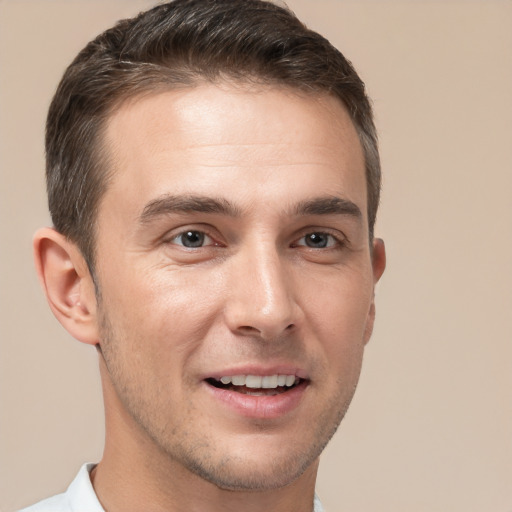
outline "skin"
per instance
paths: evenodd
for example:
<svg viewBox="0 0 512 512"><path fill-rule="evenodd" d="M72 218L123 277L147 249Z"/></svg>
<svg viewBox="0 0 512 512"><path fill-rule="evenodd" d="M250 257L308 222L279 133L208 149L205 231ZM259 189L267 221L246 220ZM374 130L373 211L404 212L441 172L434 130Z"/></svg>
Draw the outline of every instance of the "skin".
<svg viewBox="0 0 512 512"><path fill-rule="evenodd" d="M78 340L98 346L106 414L106 443L104 456L92 475L95 490L105 510L184 510L311 511L319 455L341 421L352 398L359 377L364 347L370 337L374 319L374 287L385 268L384 246L379 239L369 244L364 160L355 129L340 101L328 96L301 95L286 89L235 85L226 83L160 93L124 102L107 123L106 142L114 174L98 210L96 265L99 295L77 248L50 228L36 234L35 248L38 271L55 315ZM304 380L296 402L277 413L267 406L247 414L221 400L205 378L239 373L272 372L277 368L296 371ZM195 247L185 247L189 230L201 243Z"/></svg>

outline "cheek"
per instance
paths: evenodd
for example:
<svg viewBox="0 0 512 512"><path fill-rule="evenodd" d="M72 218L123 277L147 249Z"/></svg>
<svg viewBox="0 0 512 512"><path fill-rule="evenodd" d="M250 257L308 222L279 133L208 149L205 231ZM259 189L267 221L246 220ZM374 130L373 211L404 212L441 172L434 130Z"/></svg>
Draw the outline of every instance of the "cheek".
<svg viewBox="0 0 512 512"><path fill-rule="evenodd" d="M306 312L306 329L309 330L308 336L319 340L323 354L325 368L333 368L331 374L336 380L341 375L353 381L358 379L366 338L367 327L372 299L372 284L370 280L361 278L356 274L351 276L339 274L324 282L321 287L316 288L322 292L307 295L308 299L303 308Z"/></svg>
<svg viewBox="0 0 512 512"><path fill-rule="evenodd" d="M205 334L220 308L218 301L221 294L215 292L215 283L196 272L191 272L164 268L156 269L152 268L146 271L134 271L123 276L116 275L114 279L106 277L103 282L104 302L110 320L118 331L122 331L123 336L134 343L137 339L146 346L150 344L157 345L153 349L157 354L169 348L186 351L194 348Z"/></svg>
<svg viewBox="0 0 512 512"><path fill-rule="evenodd" d="M369 313L373 295L373 287L371 277L365 277L368 273L350 272L341 270L332 273L316 283L314 287L304 287L300 293L303 298L303 308L317 328L334 339L341 336L349 341L358 340L358 333L362 339Z"/></svg>

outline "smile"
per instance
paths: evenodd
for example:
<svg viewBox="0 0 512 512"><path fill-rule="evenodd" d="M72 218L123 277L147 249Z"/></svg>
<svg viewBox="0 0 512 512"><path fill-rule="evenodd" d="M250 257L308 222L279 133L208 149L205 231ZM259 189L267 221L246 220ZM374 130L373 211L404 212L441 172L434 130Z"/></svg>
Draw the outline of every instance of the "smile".
<svg viewBox="0 0 512 512"><path fill-rule="evenodd" d="M219 388L249 395L256 396L273 396L285 392L294 386L300 383L301 379L293 375L280 375L276 374L267 376L247 375L243 375L223 376L219 379L210 378L206 381L213 386Z"/></svg>

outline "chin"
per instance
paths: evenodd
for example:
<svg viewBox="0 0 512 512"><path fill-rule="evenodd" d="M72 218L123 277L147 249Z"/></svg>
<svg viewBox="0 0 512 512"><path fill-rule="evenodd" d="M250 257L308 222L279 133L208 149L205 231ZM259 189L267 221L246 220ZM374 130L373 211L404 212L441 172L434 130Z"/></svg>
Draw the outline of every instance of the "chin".
<svg viewBox="0 0 512 512"><path fill-rule="evenodd" d="M244 436L237 436L227 445L211 444L205 439L200 449L179 453L180 465L220 489L229 491L262 492L283 488L292 484L310 469L314 470L317 466L320 454L336 430L332 424L330 430L317 437L307 436L302 439L296 435L291 438L270 439L274 436L256 436L251 439L246 439L242 442Z"/></svg>
<svg viewBox="0 0 512 512"><path fill-rule="evenodd" d="M264 463L258 462L254 463L247 460L226 458L214 467L203 464L189 465L189 469L203 479L223 490L235 491L258 492L273 490L285 487L293 483L310 467L315 463L317 456L311 459L289 460L284 461L268 460Z"/></svg>

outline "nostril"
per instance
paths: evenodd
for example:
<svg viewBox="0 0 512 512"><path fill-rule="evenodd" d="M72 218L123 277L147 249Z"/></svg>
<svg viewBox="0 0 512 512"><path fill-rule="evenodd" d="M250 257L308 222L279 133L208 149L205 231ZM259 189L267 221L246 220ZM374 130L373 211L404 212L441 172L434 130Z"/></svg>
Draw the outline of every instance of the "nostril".
<svg viewBox="0 0 512 512"><path fill-rule="evenodd" d="M255 337L270 341L275 340L286 334L287 335L292 333L296 326L294 323L290 323L283 328L259 328L248 325L238 327L237 332L241 335L252 337Z"/></svg>
<svg viewBox="0 0 512 512"><path fill-rule="evenodd" d="M240 326L238 330L248 334L255 334L260 332L259 330L254 327L250 326Z"/></svg>

